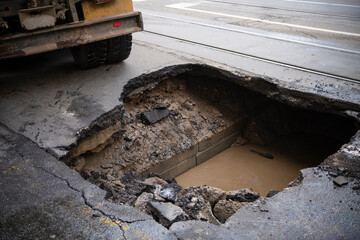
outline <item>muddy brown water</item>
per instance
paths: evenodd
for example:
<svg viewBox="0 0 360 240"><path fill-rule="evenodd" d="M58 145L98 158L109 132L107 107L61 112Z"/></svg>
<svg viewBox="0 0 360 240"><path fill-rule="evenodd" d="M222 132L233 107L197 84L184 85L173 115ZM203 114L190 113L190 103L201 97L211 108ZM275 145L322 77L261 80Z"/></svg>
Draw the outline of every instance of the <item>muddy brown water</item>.
<svg viewBox="0 0 360 240"><path fill-rule="evenodd" d="M335 143L315 136L309 136L309 138L301 137L279 141L267 146L261 146L252 144L248 144L237 147L231 147L211 158L207 161L177 177L177 182L183 187L207 185L220 188L226 191L251 187L255 191L259 192L262 196L266 196L268 192L272 189L280 191L287 187L288 183L297 178L300 170L304 168L316 166L336 149ZM254 150L263 153L269 153L273 155L273 159L266 158L251 151Z"/></svg>

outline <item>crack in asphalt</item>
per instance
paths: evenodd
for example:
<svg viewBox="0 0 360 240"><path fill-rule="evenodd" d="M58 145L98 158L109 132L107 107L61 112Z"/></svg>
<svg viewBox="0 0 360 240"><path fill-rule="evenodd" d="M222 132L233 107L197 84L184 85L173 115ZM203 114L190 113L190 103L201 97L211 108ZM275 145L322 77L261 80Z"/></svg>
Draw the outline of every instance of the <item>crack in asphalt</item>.
<svg viewBox="0 0 360 240"><path fill-rule="evenodd" d="M138 222L144 222L150 219L143 219L131 221L126 221L118 217L112 215L106 214L106 212L101 209L96 207L88 201L88 200L85 195L84 191L82 191L72 186L70 182L68 180L61 177L52 172L51 172L46 169L42 167L32 165L28 163L26 164L30 165L30 166L43 171L66 183L67 186L71 189L80 194L80 195L84 201L85 205L86 205L92 209L92 210L100 212L103 216L108 217L112 222L116 224L121 231L124 238L124 239L128 239L127 238L125 234L125 229L120 225L122 224L115 222L118 220L124 223L130 224ZM21 156L23 157L22 153Z"/></svg>

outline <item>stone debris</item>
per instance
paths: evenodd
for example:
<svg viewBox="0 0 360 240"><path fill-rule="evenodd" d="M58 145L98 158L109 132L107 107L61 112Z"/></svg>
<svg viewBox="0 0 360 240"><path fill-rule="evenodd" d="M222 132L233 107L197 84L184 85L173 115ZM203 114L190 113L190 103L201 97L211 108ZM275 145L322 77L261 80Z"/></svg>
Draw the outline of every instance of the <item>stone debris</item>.
<svg viewBox="0 0 360 240"><path fill-rule="evenodd" d="M110 181L114 181L116 178L109 174L107 174L107 179Z"/></svg>
<svg viewBox="0 0 360 240"><path fill-rule="evenodd" d="M111 163L103 163L105 164L101 164L101 168L106 169L113 168L114 165Z"/></svg>
<svg viewBox="0 0 360 240"><path fill-rule="evenodd" d="M177 116L178 112L170 110L169 110L166 108L156 108L150 111L147 111L140 113L141 118L143 123L146 125L154 124L155 123L171 115L175 116L176 114Z"/></svg>
<svg viewBox="0 0 360 240"><path fill-rule="evenodd" d="M252 202L256 200L260 197L259 193L255 192L250 188L246 188L246 189L231 191L226 192L225 199L227 200L231 200L241 202Z"/></svg>
<svg viewBox="0 0 360 240"><path fill-rule="evenodd" d="M280 192L276 190L272 190L272 188L267 195L266 197L269 198L274 196L278 193Z"/></svg>
<svg viewBox="0 0 360 240"><path fill-rule="evenodd" d="M210 202L211 205L213 205L225 195L225 191L222 190L218 188L206 186L200 186L196 187L189 187L184 189L179 192L179 196L180 198L188 194L199 195L203 197L206 201Z"/></svg>
<svg viewBox="0 0 360 240"><path fill-rule="evenodd" d="M168 184L168 182L158 177L150 177L152 178L148 178L145 180L144 181L145 184L156 185L164 185Z"/></svg>
<svg viewBox="0 0 360 240"><path fill-rule="evenodd" d="M146 192L143 192L136 200L134 204L134 207L149 214L150 214L150 212L147 208L148 203L154 199L154 194Z"/></svg>
<svg viewBox="0 0 360 240"><path fill-rule="evenodd" d="M184 211L179 207L169 202L163 203L152 201L148 203L148 207L152 214L156 216L161 224L168 228L172 224L177 221L181 221L186 220L187 217Z"/></svg>
<svg viewBox="0 0 360 240"><path fill-rule="evenodd" d="M212 208L210 203L201 196L197 195L196 196L192 193L188 193L179 198L178 201L175 203L179 206L186 212L190 219L197 220L205 221L216 225L220 225L220 223L215 217L212 212Z"/></svg>
<svg viewBox="0 0 360 240"><path fill-rule="evenodd" d="M337 177L333 179L333 182L338 186L343 186L347 184L348 184L348 182L347 178L346 178L343 176L337 176Z"/></svg>
<svg viewBox="0 0 360 240"><path fill-rule="evenodd" d="M172 184L163 185L160 191L160 196L165 199L169 201L174 202L177 200L177 194L181 189L181 187L175 183L170 183Z"/></svg>
<svg viewBox="0 0 360 240"><path fill-rule="evenodd" d="M191 111L194 107L194 105L195 105L192 101L188 100L186 101L185 101L183 105L187 110Z"/></svg>
<svg viewBox="0 0 360 240"><path fill-rule="evenodd" d="M226 220L234 214L238 210L242 207L248 203L244 202L240 202L229 200L221 200L217 202L214 208L214 214L217 219L222 223L225 223Z"/></svg>

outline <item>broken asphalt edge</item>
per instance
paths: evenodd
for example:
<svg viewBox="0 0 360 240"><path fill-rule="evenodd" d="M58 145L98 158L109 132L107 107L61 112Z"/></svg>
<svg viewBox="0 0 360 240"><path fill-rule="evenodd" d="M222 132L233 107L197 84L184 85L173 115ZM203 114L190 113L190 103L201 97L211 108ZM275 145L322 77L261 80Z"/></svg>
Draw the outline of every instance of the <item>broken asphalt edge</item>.
<svg viewBox="0 0 360 240"><path fill-rule="evenodd" d="M209 65L189 63L191 64L184 64L169 66L153 72L141 75L128 81L120 93L119 104L110 111L103 114L93 121L90 125L78 130L75 142L67 146L60 146L53 148L49 148L46 150L59 159L69 157L69 152L78 146L80 142L94 135L100 131L113 126L122 119L125 110L123 106L123 100L133 91L140 88L144 90L154 84L166 79L184 74L190 74L202 76L206 76L232 82L240 86L262 94L273 100L281 102L294 107L328 113L350 116L359 122L360 116L360 106L354 98L353 102L342 99L338 95L330 96L326 96L311 89L303 89L291 88L287 85L281 85L278 80L253 74L250 76L242 73L235 69L220 69Z"/></svg>

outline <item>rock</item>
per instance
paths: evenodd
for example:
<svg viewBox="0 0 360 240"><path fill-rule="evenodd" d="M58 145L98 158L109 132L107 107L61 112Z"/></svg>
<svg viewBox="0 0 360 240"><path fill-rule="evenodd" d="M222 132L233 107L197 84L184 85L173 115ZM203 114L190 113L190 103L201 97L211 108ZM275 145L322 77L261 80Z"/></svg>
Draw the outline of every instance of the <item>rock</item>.
<svg viewBox="0 0 360 240"><path fill-rule="evenodd" d="M336 176L338 177L334 178L333 182L338 186L342 186L348 184L347 178L346 178L343 176Z"/></svg>
<svg viewBox="0 0 360 240"><path fill-rule="evenodd" d="M158 217L159 221L162 225L166 227L170 227L174 222L178 221L182 221L186 219L187 218L185 212L179 207L173 204L168 202L166 203L162 203L150 201L147 206L148 206L148 208L154 215Z"/></svg>
<svg viewBox="0 0 360 240"><path fill-rule="evenodd" d="M194 105L189 101L185 101L183 105L187 110L191 111L193 109Z"/></svg>
<svg viewBox="0 0 360 240"><path fill-rule="evenodd" d="M178 196L179 198L184 196L190 193L191 194L196 195L200 195L207 201L212 205L215 203L225 195L225 191L222 190L214 187L204 186L200 186L202 187L189 187L182 190L178 193Z"/></svg>
<svg viewBox="0 0 360 240"><path fill-rule="evenodd" d="M225 198L227 199L225 200L231 200L241 202L252 202L259 198L260 197L259 193L254 192L251 188L248 188L244 189L238 190L226 192Z"/></svg>
<svg viewBox="0 0 360 240"><path fill-rule="evenodd" d="M110 181L114 181L115 179L115 177L111 176L113 175L107 174L107 179Z"/></svg>
<svg viewBox="0 0 360 240"><path fill-rule="evenodd" d="M276 190L272 190L272 188L267 195L266 197L270 198L271 197L272 197L278 193L280 192Z"/></svg>
<svg viewBox="0 0 360 240"><path fill-rule="evenodd" d="M223 223L230 217L238 210L243 206L247 204L248 203L243 202L239 202L230 200L221 200L217 202L214 208L214 215L219 221Z"/></svg>
<svg viewBox="0 0 360 240"><path fill-rule="evenodd" d="M155 188L153 192L154 196L154 198L156 201L165 202L165 199L160 196L161 188L161 186L159 185L155 185Z"/></svg>
<svg viewBox="0 0 360 240"><path fill-rule="evenodd" d="M162 119L167 117L170 115L177 115L178 113L179 112L169 110L165 108L156 108L150 111L147 111L140 113L141 118L143 123L146 125L154 124Z"/></svg>
<svg viewBox="0 0 360 240"><path fill-rule="evenodd" d="M143 192L136 200L134 204L134 207L140 210L145 212L150 213L147 208L147 204L154 199L154 194L145 192Z"/></svg>
<svg viewBox="0 0 360 240"><path fill-rule="evenodd" d="M125 189L126 186L119 180L115 180L117 181L114 181L111 183L121 188Z"/></svg>
<svg viewBox="0 0 360 240"><path fill-rule="evenodd" d="M105 163L101 165L101 168L106 169L113 168L113 164L111 163Z"/></svg>
<svg viewBox="0 0 360 240"><path fill-rule="evenodd" d="M173 183L165 185L163 185L160 191L160 196L165 199L170 201L175 202L177 199L177 195L181 188L177 183L173 182Z"/></svg>
<svg viewBox="0 0 360 240"><path fill-rule="evenodd" d="M150 177L152 178L148 178L145 180L144 181L145 184L154 185L165 185L169 183L164 180L158 177Z"/></svg>
<svg viewBox="0 0 360 240"><path fill-rule="evenodd" d="M205 221L216 225L220 225L220 223L215 217L212 212L212 209L209 201L205 200L202 195L197 195L195 198L195 195L191 193L188 193L177 200L176 204L179 206L189 215L190 219Z"/></svg>

